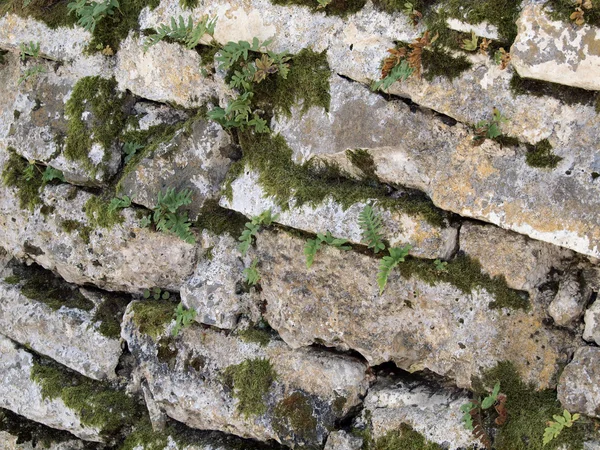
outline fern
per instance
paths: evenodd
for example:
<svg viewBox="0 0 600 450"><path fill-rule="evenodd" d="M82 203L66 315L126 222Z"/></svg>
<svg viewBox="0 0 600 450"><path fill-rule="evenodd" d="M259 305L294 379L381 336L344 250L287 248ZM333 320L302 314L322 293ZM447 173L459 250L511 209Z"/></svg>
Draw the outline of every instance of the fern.
<svg viewBox="0 0 600 450"><path fill-rule="evenodd" d="M126 142L123 147L123 150L126 156L125 155L124 163L127 164L140 149L144 148L144 146L138 143L134 142Z"/></svg>
<svg viewBox="0 0 600 450"><path fill-rule="evenodd" d="M180 237L183 240L191 244L195 243L195 239L190 230L191 224L188 219L187 212L179 212L179 207L191 204L191 191L187 189L177 192L172 188L167 188L165 194L159 191L158 198L158 204L154 209L153 220L158 230L173 233Z"/></svg>
<svg viewBox="0 0 600 450"><path fill-rule="evenodd" d="M109 211L115 212L117 209L121 209L126 208L131 206L131 198L126 195L121 198L116 198L116 197L112 199L109 205Z"/></svg>
<svg viewBox="0 0 600 450"><path fill-rule="evenodd" d="M204 16L195 27L191 15L188 19L187 24L184 17L180 16L178 21L172 16L170 25L164 24L160 24L156 33L148 36L144 44L144 51L146 51L152 46L166 38L179 42L185 45L188 49L192 49L199 44L203 36L207 34L213 38L217 19L215 16L212 20L209 16Z"/></svg>
<svg viewBox="0 0 600 450"><path fill-rule="evenodd" d="M245 256L252 242L252 238L257 234L261 226L270 226L278 217L278 213L274 216L272 215L271 210L265 210L260 215L252 217L251 222L247 222L241 236L238 239L241 243L237 246L241 253Z"/></svg>
<svg viewBox="0 0 600 450"><path fill-rule="evenodd" d="M46 73L46 71L42 65L37 65L33 67L26 70L23 74L18 80L18 86L32 77L35 77L40 74L45 73Z"/></svg>
<svg viewBox="0 0 600 450"><path fill-rule="evenodd" d="M67 6L68 14L75 13L78 18L77 24L91 33L93 33L98 22L108 16L114 15L114 9L120 7L119 0L106 0L97 2L92 0L76 0L71 2Z"/></svg>
<svg viewBox="0 0 600 450"><path fill-rule="evenodd" d="M553 415L554 421L549 421L547 424L549 425L545 429L543 437L543 444L544 446L549 443L559 435L565 427L569 428L573 426L574 422L579 419L580 415L576 414L571 415L565 408L562 416L558 415Z"/></svg>
<svg viewBox="0 0 600 450"><path fill-rule="evenodd" d="M42 181L45 182L49 182L56 179L63 182L66 182L63 172L57 169L47 166L42 175Z"/></svg>
<svg viewBox="0 0 600 450"><path fill-rule="evenodd" d="M489 435L484 426L483 411L487 410L493 406L498 415L495 421L495 425L502 426L506 422L508 415L506 407L506 402L507 398L505 394L500 393L500 382L495 384L492 392L484 398L481 402L474 400L462 405L460 408L463 413L462 420L466 429L472 432L473 435L478 438L486 449L492 449L492 443Z"/></svg>
<svg viewBox="0 0 600 450"><path fill-rule="evenodd" d="M176 322L174 327L172 331L172 336L177 336L183 327L187 327L192 324L197 314L196 309L192 308L185 310L180 302L177 307L175 311L174 316Z"/></svg>
<svg viewBox="0 0 600 450"><path fill-rule="evenodd" d="M363 238L362 242L366 243L368 247L373 249L374 253L377 253L381 250L385 250L385 245L382 240L383 238L383 233L382 228L383 228L381 216L376 213L370 205L365 205L365 206L359 215L359 225L363 232Z"/></svg>
<svg viewBox="0 0 600 450"><path fill-rule="evenodd" d="M386 286L388 278L391 272L400 262L404 262L407 255L412 247L408 244L401 248L389 248L389 256L384 256L380 264L377 278L377 282L379 286L379 293L382 294Z"/></svg>
<svg viewBox="0 0 600 450"><path fill-rule="evenodd" d="M28 43L30 44L20 43L20 57L22 61L25 61L28 57L35 58L39 57L40 49L40 42L35 43L32 41Z"/></svg>
<svg viewBox="0 0 600 450"><path fill-rule="evenodd" d="M346 239L336 238L333 237L330 231L327 231L326 234L318 233L316 239L309 239L306 243L304 249L304 253L306 257L306 267L310 268L314 262L314 258L317 252L321 248L321 244L324 243L338 248L345 251L350 249L352 247L345 245L348 241Z"/></svg>
<svg viewBox="0 0 600 450"><path fill-rule="evenodd" d="M257 268L258 261L255 257L250 266L250 267L243 269L243 273L245 280L249 285L254 286L259 282L260 278L260 274Z"/></svg>
<svg viewBox="0 0 600 450"><path fill-rule="evenodd" d="M399 64L392 68L388 75L383 79L375 82L370 86L373 91L381 90L387 91L396 81L404 81L410 77L413 74L414 70L409 64L407 60L402 60Z"/></svg>

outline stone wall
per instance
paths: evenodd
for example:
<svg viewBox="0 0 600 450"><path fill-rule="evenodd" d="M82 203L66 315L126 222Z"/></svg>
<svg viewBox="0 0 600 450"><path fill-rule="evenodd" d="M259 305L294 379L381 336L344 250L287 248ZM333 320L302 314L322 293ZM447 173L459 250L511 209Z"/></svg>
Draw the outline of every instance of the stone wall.
<svg viewBox="0 0 600 450"><path fill-rule="evenodd" d="M407 2L387 0L131 0L95 18L65 0L6 0L0 6L0 449L216 450L300 448L338 450L598 448L600 409L600 301L600 179L600 4L508 0ZM544 445L545 428L566 410L577 419Z"/></svg>

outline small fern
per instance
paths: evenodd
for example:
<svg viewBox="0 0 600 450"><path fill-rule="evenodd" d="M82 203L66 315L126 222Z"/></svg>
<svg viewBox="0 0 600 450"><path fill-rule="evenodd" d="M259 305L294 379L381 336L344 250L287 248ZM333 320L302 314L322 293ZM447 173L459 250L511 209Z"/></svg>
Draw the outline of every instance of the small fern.
<svg viewBox="0 0 600 450"><path fill-rule="evenodd" d="M389 248L389 256L384 256L380 264L377 278L377 282L379 286L379 293L382 294L386 286L388 278L391 272L400 262L404 262L407 255L412 247L408 244L401 248Z"/></svg>
<svg viewBox="0 0 600 450"><path fill-rule="evenodd" d="M179 208L191 203L191 197L192 193L189 189L185 189L177 193L174 188L167 188L166 193L159 192L158 197L158 204L154 207L153 220L158 230L175 234L185 241L191 244L195 243L195 239L190 230L191 225L186 212L180 212Z"/></svg>
<svg viewBox="0 0 600 450"><path fill-rule="evenodd" d="M246 282L251 286L255 285L259 282L260 278L260 274L257 268L258 260L256 258L252 261L251 265L243 270L243 274Z"/></svg>
<svg viewBox="0 0 600 450"><path fill-rule="evenodd" d="M396 81L404 81L410 77L414 73L414 69L410 66L407 60L402 60L399 64L392 68L388 75L383 79L375 82L370 86L373 91L381 90L380 89L385 91L391 87Z"/></svg>
<svg viewBox="0 0 600 450"><path fill-rule="evenodd" d="M20 43L20 57L22 61L25 61L28 57L35 58L39 57L40 49L40 42L35 43L32 41L27 44L23 43Z"/></svg>
<svg viewBox="0 0 600 450"><path fill-rule="evenodd" d="M45 182L49 182L53 180L58 180L64 182L66 181L63 172L57 169L47 166L42 175L42 181Z"/></svg>
<svg viewBox="0 0 600 450"><path fill-rule="evenodd" d="M78 18L77 24L91 33L93 33L98 22L108 16L114 15L114 10L120 7L119 0L113 0L95 1L93 0L75 0L67 4L68 14L75 13Z"/></svg>
<svg viewBox="0 0 600 450"><path fill-rule="evenodd" d="M123 152L124 152L126 156L125 155L124 163L126 164L134 157L138 150L139 150L145 147L143 145L136 142L126 142L123 147Z"/></svg>
<svg viewBox="0 0 600 450"><path fill-rule="evenodd" d="M37 65L35 66L27 69L23 74L18 80L18 85L20 85L24 82L33 77L36 77L41 74L46 73L45 67L41 65Z"/></svg>
<svg viewBox="0 0 600 450"><path fill-rule="evenodd" d="M172 336L177 336L183 327L187 327L192 324L197 314L196 310L193 308L188 309L184 309L182 304L180 302L175 310L174 317L176 322L174 327L172 331Z"/></svg>
<svg viewBox="0 0 600 450"><path fill-rule="evenodd" d="M263 212L260 215L252 217L251 222L247 222L241 236L238 239L241 243L237 246L241 253L245 256L252 243L252 239L258 232L261 226L269 226L280 216L277 214L273 216L270 209Z"/></svg>
<svg viewBox="0 0 600 450"><path fill-rule="evenodd" d="M569 428L573 426L574 422L580 418L580 414L575 414L571 415L565 408L562 416L558 415L553 415L554 421L550 421L547 423L548 427L546 427L544 432L543 439L543 444L544 446L549 443L559 435L565 427Z"/></svg>
<svg viewBox="0 0 600 450"><path fill-rule="evenodd" d="M115 211L119 209L127 208L131 206L131 198L126 195L121 198L116 197L112 199L109 205L109 211Z"/></svg>
<svg viewBox="0 0 600 450"><path fill-rule="evenodd" d="M370 205L365 205L365 206L359 215L359 225L363 232L363 238L362 242L367 244L368 248L372 248L375 254L385 249L385 245L383 242L382 220L380 215L376 213Z"/></svg>
<svg viewBox="0 0 600 450"><path fill-rule="evenodd" d="M330 231L327 231L326 234L317 233L317 239L309 239L306 243L304 249L304 253L306 257L306 267L310 268L314 262L314 258L317 252L321 248L321 244L324 243L338 248L345 251L349 250L352 247L345 245L348 241L345 239L337 238L333 237Z"/></svg>
<svg viewBox="0 0 600 450"><path fill-rule="evenodd" d="M187 24L184 18L180 15L178 21L172 16L170 25L164 24L159 25L156 33L148 36L144 44L144 51L146 51L152 46L166 38L179 42L185 45L188 49L192 49L199 44L204 35L207 34L213 38L217 19L216 17L212 18L206 15L195 26L191 15L188 19Z"/></svg>

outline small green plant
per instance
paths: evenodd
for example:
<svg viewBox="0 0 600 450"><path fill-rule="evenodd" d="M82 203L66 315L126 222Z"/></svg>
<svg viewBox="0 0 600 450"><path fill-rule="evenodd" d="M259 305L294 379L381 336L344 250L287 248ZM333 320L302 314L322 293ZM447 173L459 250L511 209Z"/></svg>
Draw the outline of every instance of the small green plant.
<svg viewBox="0 0 600 450"><path fill-rule="evenodd" d="M126 156L125 155L124 163L126 164L134 157L138 150L142 149L145 147L143 145L136 142L126 142L123 147L123 152L124 152Z"/></svg>
<svg viewBox="0 0 600 450"><path fill-rule="evenodd" d="M469 51L475 51L477 50L479 46L478 42L478 38L474 31L471 31L471 38L469 39L463 39L463 43L461 46L464 50Z"/></svg>
<svg viewBox="0 0 600 450"><path fill-rule="evenodd" d="M62 182L66 182L63 172L57 169L47 166L42 175L42 181L46 183L54 180L58 180Z"/></svg>
<svg viewBox="0 0 600 450"><path fill-rule="evenodd" d="M77 24L91 33L93 33L98 22L108 16L113 16L115 8L120 8L119 0L106 0L97 2L92 0L76 0L71 2L67 6L68 12L69 14L74 13L78 18Z"/></svg>
<svg viewBox="0 0 600 450"><path fill-rule="evenodd" d="M245 256L252 243L252 239L258 232L261 226L269 226L278 218L279 214L272 216L271 210L266 210L259 215L252 218L250 222L247 222L241 235L238 239L241 243L237 246L241 253Z"/></svg>
<svg viewBox="0 0 600 450"><path fill-rule="evenodd" d="M187 24L184 18L180 15L178 22L173 16L169 25L165 24L161 24L155 34L148 36L144 44L144 51L146 51L152 46L166 38L179 42L185 45L188 49L192 49L199 45L202 38L207 35L213 38L216 25L217 17L211 18L206 15L195 25L191 15L188 19ZM212 39L209 45L212 45Z"/></svg>
<svg viewBox="0 0 600 450"><path fill-rule="evenodd" d="M401 248L388 248L389 256L384 256L380 263L379 270L377 277L377 281L380 295L384 292L388 278L391 272L400 262L404 262L407 255L412 247L408 244Z"/></svg>
<svg viewBox="0 0 600 450"><path fill-rule="evenodd" d="M394 66L386 77L378 81L373 82L370 88L374 91L381 90L385 91L391 87L396 81L404 81L410 77L413 74L414 70L409 64L407 60L402 60L398 65Z"/></svg>
<svg viewBox="0 0 600 450"><path fill-rule="evenodd" d="M506 117L502 115L498 109L494 107L493 110L492 120L490 122L486 120L480 121L475 125L475 134L473 138L473 143L476 145L480 145L486 138L493 139L498 137L502 134L501 129L501 125L509 121Z"/></svg>
<svg viewBox="0 0 600 450"><path fill-rule="evenodd" d="M365 205L358 218L359 225L363 232L363 238L362 242L367 244L369 248L373 249L374 253L377 253L381 250L385 250L385 245L383 241L383 225L381 216L374 211L371 205Z"/></svg>
<svg viewBox="0 0 600 450"><path fill-rule="evenodd" d="M554 421L548 421L547 423L548 427L545 428L543 438L543 445L545 446L558 436L565 427L569 428L573 426L574 422L580 418L580 414L576 413L572 415L565 408L562 416L558 415L553 415Z"/></svg>
<svg viewBox="0 0 600 450"><path fill-rule="evenodd" d="M109 205L109 211L113 212L119 209L127 208L131 206L131 199L129 196L125 195L124 196L120 198L116 197L112 199Z"/></svg>
<svg viewBox="0 0 600 450"><path fill-rule="evenodd" d="M254 286L259 282L260 278L260 274L257 268L258 260L256 258L252 261L251 265L243 270L244 279L250 286Z"/></svg>
<svg viewBox="0 0 600 450"><path fill-rule="evenodd" d="M40 42L35 43L31 40L28 44L20 43L20 57L22 61L25 61L28 57L35 58L39 57L40 49Z"/></svg>
<svg viewBox="0 0 600 450"><path fill-rule="evenodd" d="M434 262L435 270L439 272L448 272L447 265L448 267L448 263L439 259L436 259Z"/></svg>
<svg viewBox="0 0 600 450"><path fill-rule="evenodd" d="M252 92L246 92L230 102L225 109L217 107L208 112L208 117L227 129L236 128L244 129L252 126L257 133L268 133L269 131L266 120L261 119L259 116L251 111L251 104Z"/></svg>
<svg viewBox="0 0 600 450"><path fill-rule="evenodd" d="M191 225L186 211L182 212L178 210L181 207L190 204L192 200L191 197L192 193L189 189L185 189L177 193L174 188L167 188L166 193L159 192L158 197L158 202L154 209L153 220L158 230L175 234L185 241L191 244L195 243L195 239L190 230Z"/></svg>
<svg viewBox="0 0 600 450"><path fill-rule="evenodd" d="M491 449L492 445L490 437L484 427L484 421L482 416L482 412L489 409L493 406L497 414L494 423L499 426L503 426L508 417L508 412L506 408L506 402L507 398L505 394L500 393L500 383L496 382L492 392L488 395L480 402L477 400L473 400L462 405L460 409L463 413L462 420L466 429L470 431L481 441L485 448Z"/></svg>
<svg viewBox="0 0 600 450"><path fill-rule="evenodd" d="M41 74L46 72L45 68L41 65L37 65L35 66L27 69L23 74L18 80L18 85L20 85L24 82L33 77L33 78L36 77Z"/></svg>
<svg viewBox="0 0 600 450"><path fill-rule="evenodd" d="M146 289L144 290L143 295L144 298L147 299L153 298L155 300L163 299L164 300L168 300L170 297L170 293L167 291L163 291L158 287L152 287L154 288Z"/></svg>
<svg viewBox="0 0 600 450"><path fill-rule="evenodd" d="M142 228L146 228L150 226L152 223L152 216L150 215L144 215L140 220L140 225Z"/></svg>
<svg viewBox="0 0 600 450"><path fill-rule="evenodd" d="M317 9L323 9L327 7L332 1L333 0L317 0L318 4Z"/></svg>
<svg viewBox="0 0 600 450"><path fill-rule="evenodd" d="M184 309L183 304L179 303L175 311L174 316L176 322L174 327L172 331L172 336L177 336L183 327L187 327L192 324L197 314L196 310L193 308L188 309Z"/></svg>
<svg viewBox="0 0 600 450"><path fill-rule="evenodd" d="M417 25L422 18L423 17L422 13L416 10L414 4L409 2L405 2L402 10L404 14L410 18L413 22L413 25Z"/></svg>
<svg viewBox="0 0 600 450"><path fill-rule="evenodd" d="M309 239L306 243L304 249L304 253L306 257L306 267L309 268L312 266L316 253L320 249L322 244L325 243L333 246L345 251L352 249L349 245L344 245L348 242L346 239L336 238L333 237L330 231L327 231L326 234L318 233L316 239Z"/></svg>

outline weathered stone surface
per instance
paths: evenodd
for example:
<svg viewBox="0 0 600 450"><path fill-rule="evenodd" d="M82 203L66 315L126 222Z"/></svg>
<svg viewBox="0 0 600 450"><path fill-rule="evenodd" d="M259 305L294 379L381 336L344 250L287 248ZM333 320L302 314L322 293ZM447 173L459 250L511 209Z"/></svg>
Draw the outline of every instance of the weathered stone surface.
<svg viewBox="0 0 600 450"><path fill-rule="evenodd" d="M504 276L508 285L515 289L522 290L532 289L545 281L546 276L552 267L559 267L562 259L566 259L572 256L572 252L546 243L529 239L525 236L503 230L494 226L484 226L465 221L461 227L460 234L460 249L470 256L478 259L485 271L492 276Z"/></svg>
<svg viewBox="0 0 600 450"><path fill-rule="evenodd" d="M4 336L0 335L0 368L3 375L3 381L0 385L0 406L34 421L39 422L56 429L68 431L81 439L99 442L103 441L98 429L83 425L75 412L67 407L61 399L43 399L41 391L41 387L35 382L31 380L30 376L33 365L33 355L24 350L18 349L15 344Z"/></svg>
<svg viewBox="0 0 600 450"><path fill-rule="evenodd" d="M361 450L363 443L363 439L359 437L350 434L344 431L333 431L328 437L324 450Z"/></svg>
<svg viewBox="0 0 600 450"><path fill-rule="evenodd" d="M192 203L188 206L191 220L195 220L206 200L218 199L221 186L231 162L230 158L232 150L231 138L217 123L199 119L190 125L190 129L179 129L171 141L159 145L153 153L148 155L130 172L121 181L122 192L130 197L132 201L152 209L157 203L158 194L165 191L165 185L179 191L190 188L192 194Z"/></svg>
<svg viewBox="0 0 600 450"><path fill-rule="evenodd" d="M460 20L455 18L447 18L446 23L448 28L454 30L466 33L474 32L476 36L483 37L494 40L499 40L498 28L496 26L484 21L478 24L473 24L466 22Z"/></svg>
<svg viewBox="0 0 600 450"><path fill-rule="evenodd" d="M582 315L585 307L591 296L592 290L581 281L577 273L568 272L560 283L558 291L548 308L548 312L558 326L568 326Z"/></svg>
<svg viewBox="0 0 600 450"><path fill-rule="evenodd" d="M192 277L183 284L180 292L182 303L188 308L194 308L197 313L195 321L225 329L231 329L235 327L241 314L247 311L249 302L255 301L253 294L242 292L242 274L245 266L240 253L237 240L227 234L216 236L204 230L200 243L207 253L210 252L210 258L207 254L200 259Z"/></svg>
<svg viewBox="0 0 600 450"><path fill-rule="evenodd" d="M587 25L576 27L570 26L560 21L553 21L544 10L545 4L533 4L524 8L517 23L518 27L518 34L511 50L511 62L520 76L573 86L586 89L600 90L600 47L597 42L600 38L600 29L596 27Z"/></svg>
<svg viewBox="0 0 600 450"><path fill-rule="evenodd" d="M100 333L100 323L96 321L95 314L107 300L100 297L102 303L96 304L90 300L78 308L66 306L52 308L45 303L44 295L53 295L53 292L39 292L36 299L25 296L22 291L23 285L27 285L27 279L23 279L15 284L0 280L0 326L3 334L13 340L55 360L93 379L116 378L115 370L122 352L118 337L110 338ZM80 294L75 288L71 293L67 287L59 294L70 294L73 298ZM47 288L57 289L55 285L48 283ZM66 297L64 301L68 305L72 300ZM26 278L26 270L21 275ZM32 296L31 292L27 291L28 295ZM79 301L85 302L85 297Z"/></svg>
<svg viewBox="0 0 600 450"><path fill-rule="evenodd" d="M399 431L402 424L406 424L421 434L429 441L434 442L449 450L454 450L464 448L477 448L478 441L470 431L465 428L461 420L463 413L459 408L470 400L467 392L456 389L448 389L438 388L420 381L396 381L386 378L381 378L370 390L364 401L364 407L360 420L368 426L375 441L391 432Z"/></svg>
<svg viewBox="0 0 600 450"><path fill-rule="evenodd" d="M35 441L26 442L22 442L18 436L12 435L7 432L0 431L0 450L37 450L39 447ZM55 443L53 442L43 448L46 450L84 450L86 447L86 442L79 440L73 439L67 441Z"/></svg>
<svg viewBox="0 0 600 450"><path fill-rule="evenodd" d="M214 81L203 76L200 70L201 58L197 52L190 50L179 44L174 43L160 42L144 51L143 44L146 37L130 34L128 38L122 42L120 51L116 55L115 77L121 90L129 90L136 95L150 100L173 103L188 108L198 107L206 103L208 99L216 95L217 86Z"/></svg>
<svg viewBox="0 0 600 450"><path fill-rule="evenodd" d="M296 348L318 342L333 347L356 350L364 356L371 366L392 360L401 368L411 371L427 369L454 379L459 387L469 387L473 376L503 360L512 361L524 378L542 388L552 385L552 379L564 359L563 348L575 345L566 332L544 327L543 312L515 310L489 309L494 297L481 288L466 295L449 283L441 282L431 285L417 277L401 278L396 270L390 275L385 292L379 296L376 282L379 260L353 252L342 252L330 246L319 251L310 270L305 269L303 253L304 241L286 234L263 231L258 236L255 256L261 261L262 295L267 304L265 315L269 323L291 347Z"/></svg>
<svg viewBox="0 0 600 450"><path fill-rule="evenodd" d="M593 347L581 347L576 351L572 361L566 366L560 378L558 386L558 398L563 406L565 408L571 412L577 412L593 417L600 417L600 349Z"/></svg>
<svg viewBox="0 0 600 450"><path fill-rule="evenodd" d="M52 211L44 216L41 205L32 212L20 208L14 189L0 186L0 244L11 254L19 258L32 260L44 267L57 273L68 282L78 284L91 283L104 289L131 292L140 292L149 287L157 286L165 289L178 290L193 271L196 260L195 246L186 243L174 235L156 232L140 227L133 208L122 210L123 222L110 229L92 226L84 210L85 205L93 196L88 193L63 184L58 186L46 186L42 196L43 204ZM78 229L71 232L65 231L65 221L73 221ZM6 152L0 148L0 168L5 164Z"/></svg>
<svg viewBox="0 0 600 450"><path fill-rule="evenodd" d="M304 443L318 445L324 442L328 433L327 428L343 417L360 402L360 397L365 394L368 384L365 365L356 359L315 349L290 350L282 341L273 339L264 348L256 343L246 342L236 336L195 326L182 330L182 337L175 340L166 334L170 327L155 339L141 332L136 323L136 303L132 303L125 317L123 336L136 359L155 401L169 416L194 428L218 430L260 440L274 439L292 446ZM264 413L246 416L240 412L240 401L234 396L241 387L228 385L224 377L227 368L243 363L250 364L262 359L268 359L277 376L260 402L264 401ZM297 428L294 414L303 414L305 426ZM283 412L287 406L294 405L288 414Z"/></svg>
<svg viewBox="0 0 600 450"><path fill-rule="evenodd" d="M598 345L600 345L600 301L595 301L586 311L584 317L585 327L583 335L583 339L589 342L594 342Z"/></svg>
<svg viewBox="0 0 600 450"><path fill-rule="evenodd" d="M324 233L329 230L334 236L356 243L362 243L362 231L358 223L359 214L368 203L376 203L376 199L355 203L346 209L332 198L327 198L320 204L315 205L307 203L297 208L293 199L289 201L289 209L283 210L272 197L266 196L258 181L258 173L246 169L243 174L231 183L232 199L223 196L220 202L221 206L237 211L249 217L255 216L269 209L279 216L275 222L313 233ZM410 215L402 211L400 207L396 210L379 207L375 207L382 217L384 238L388 240L391 246L412 245L411 254L426 258L449 258L455 250L457 242L457 229L449 226L442 227L429 224L423 217Z"/></svg>

